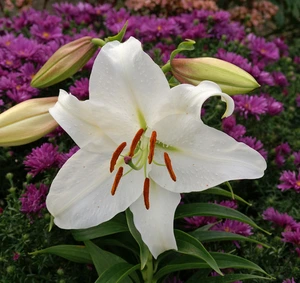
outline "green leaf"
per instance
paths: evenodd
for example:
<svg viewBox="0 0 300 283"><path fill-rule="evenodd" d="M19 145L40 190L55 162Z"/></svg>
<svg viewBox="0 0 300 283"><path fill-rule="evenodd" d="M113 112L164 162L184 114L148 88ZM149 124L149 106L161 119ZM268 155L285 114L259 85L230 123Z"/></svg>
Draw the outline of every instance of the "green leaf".
<svg viewBox="0 0 300 283"><path fill-rule="evenodd" d="M205 242L222 241L227 241L231 240L238 241L247 241L262 245L263 246L267 248L269 248L269 246L256 240L249 237L245 237L240 235L228 232L218 231L205 231L201 229L202 227L190 233L188 233L197 239L201 242Z"/></svg>
<svg viewBox="0 0 300 283"><path fill-rule="evenodd" d="M97 226L86 229L84 229L72 230L72 234L75 240L80 241L90 240L96 238L114 234L128 231L128 228L126 222L125 216L123 214L119 214L112 218L112 219Z"/></svg>
<svg viewBox="0 0 300 283"><path fill-rule="evenodd" d="M219 187L215 187L213 188L212 188L205 190L200 193L205 194L211 194L225 196L231 198L232 198L232 193ZM251 204L247 202L247 201L235 194L233 194L234 198L235 199L244 203L250 206L251 206Z"/></svg>
<svg viewBox="0 0 300 283"><path fill-rule="evenodd" d="M81 263L91 263L93 262L91 257L85 246L77 245L57 245L59 246L54 246L41 250L30 253L31 255L44 254L53 254L64 258L74 262Z"/></svg>
<svg viewBox="0 0 300 283"><path fill-rule="evenodd" d="M99 276L109 268L114 265L118 263L123 263L126 261L116 255L101 249L101 248L94 244L93 242L89 241L84 241L85 245L91 257L96 269Z"/></svg>
<svg viewBox="0 0 300 283"><path fill-rule="evenodd" d="M203 260L214 270L221 275L222 275L222 273L219 268L219 267L215 260L211 255L205 248L197 239L190 235L184 232L179 230L175 230L175 236L179 253L187 254L190 255L194 256Z"/></svg>
<svg viewBox="0 0 300 283"><path fill-rule="evenodd" d="M97 279L95 283L111 283L126 282L124 279L127 279L131 281L127 281L132 282L129 277L127 276L129 275L133 272L139 269L140 269L140 264L138 264L134 266L128 263L119 263L112 266L100 275L98 279Z"/></svg>
<svg viewBox="0 0 300 283"><path fill-rule="evenodd" d="M179 53L183 51L190 50L188 51L194 50L194 47L195 41L188 39L186 41L182 42L178 45L177 49L176 49L171 53L170 57L170 61L172 61L175 56Z"/></svg>
<svg viewBox="0 0 300 283"><path fill-rule="evenodd" d="M254 227L259 229L267 234L271 235L272 234L264 230L257 225L250 218L236 210L230 208L215 204L209 203L194 203L192 204L185 204L178 206L178 207L175 213L175 219L194 216L212 216L220 218L224 218L231 219L243 222L248 224Z"/></svg>
<svg viewBox="0 0 300 283"><path fill-rule="evenodd" d="M214 258L218 265L221 269L229 268L242 269L248 269L260 272L265 274L268 275L263 269L256 264L248 260L238 256L226 253L212 252L211 251L211 256Z"/></svg>
<svg viewBox="0 0 300 283"><path fill-rule="evenodd" d="M150 252L148 248L144 242L143 241L140 234L136 228L133 221L133 215L129 208L128 210L127 208L126 212L126 217L129 230L134 238L138 244L140 248L140 255L141 269L143 270L146 265L147 262L150 255Z"/></svg>
<svg viewBox="0 0 300 283"><path fill-rule="evenodd" d="M203 280L206 280L201 282L210 283L231 283L238 280L255 279L260 279L271 280L271 278L264 277L256 275L246 274L228 274L226 275L221 277L221 276L210 277L204 278L198 278ZM198 282L200 282L199 280Z"/></svg>
<svg viewBox="0 0 300 283"><path fill-rule="evenodd" d="M106 42L114 41L116 40L120 42L123 40L124 35L125 35L128 24L128 21L126 21L120 32L116 35L112 36L110 36L106 38L105 39Z"/></svg>

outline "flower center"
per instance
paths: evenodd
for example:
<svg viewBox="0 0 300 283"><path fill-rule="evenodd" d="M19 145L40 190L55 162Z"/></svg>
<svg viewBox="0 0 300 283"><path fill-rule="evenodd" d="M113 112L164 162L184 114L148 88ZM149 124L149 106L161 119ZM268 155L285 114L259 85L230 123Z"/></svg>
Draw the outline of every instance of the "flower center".
<svg viewBox="0 0 300 283"><path fill-rule="evenodd" d="M115 195L117 188L122 177L127 174L133 170L139 170L144 169L145 178L144 182L143 193L145 208L148 210L150 207L149 192L150 194L150 180L147 173L147 165L153 164L160 166L162 165L166 167L171 178L175 183L176 179L176 175L173 169L171 160L167 152L164 152L164 164L159 164L156 162L154 160L155 147L158 142L157 139L157 131L152 131L150 138L145 138L142 140L145 130L141 128L137 132L132 140L128 154L124 156L121 154L125 148L127 144L126 142L122 142L116 149L113 153L110 163L110 172L113 172L118 161L121 156L126 166L130 167L128 171L124 173L124 167L122 166L119 167L114 180L111 190L111 194Z"/></svg>

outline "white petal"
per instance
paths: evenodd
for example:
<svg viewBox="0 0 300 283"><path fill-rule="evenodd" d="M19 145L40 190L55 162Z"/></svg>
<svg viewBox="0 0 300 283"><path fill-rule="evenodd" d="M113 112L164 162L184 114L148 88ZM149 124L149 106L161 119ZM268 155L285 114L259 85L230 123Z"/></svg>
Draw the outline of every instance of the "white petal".
<svg viewBox="0 0 300 283"><path fill-rule="evenodd" d="M121 143L126 136L132 138L137 130L146 126L145 122L149 123L159 115L160 109L165 102L170 88L165 76L157 64L142 50L141 43L132 37L123 43L115 42L108 42L101 50L95 61L90 79L90 101L96 105L97 109L94 113L98 119L102 129L118 143Z"/></svg>
<svg viewBox="0 0 300 283"><path fill-rule="evenodd" d="M150 186L150 207L148 211L145 207L143 196L142 196L134 203L129 207L134 216L134 222L136 227L141 234L143 240L148 247L150 251L155 258L160 254L167 250L173 249L177 250L177 246L175 240L173 228L174 216L175 211L181 199L180 194L167 191L158 186L155 182L151 181Z"/></svg>
<svg viewBox="0 0 300 283"><path fill-rule="evenodd" d="M158 166L153 166L149 174L154 181L164 188L176 192L187 192L204 190L229 180L246 179L253 179L262 177L266 168L266 163L263 157L256 151L243 143L239 143L226 134L213 128L206 126L199 120L193 116L189 115L175 115L167 117L155 125L157 132L157 139L167 145L171 145L171 147L162 147L156 146L154 159L159 163L164 163L163 152L167 152L170 157L174 171L177 177L176 183L171 179L166 167Z"/></svg>
<svg viewBox="0 0 300 283"><path fill-rule="evenodd" d="M209 81L202 81L198 86L194 86L186 84L182 84L175 87L171 89L171 96L172 98L170 102L169 107L174 109L173 113L176 114L183 113L187 114L191 114L198 118L200 117L201 109L203 104L209 97L214 96L221 96L221 98L226 104L226 110L222 118L229 116L233 113L234 109L234 102L232 98L227 94L222 92L220 88L216 83ZM168 113L172 113L171 109Z"/></svg>
<svg viewBox="0 0 300 283"><path fill-rule="evenodd" d="M93 141L99 142L103 139L107 139L102 131L96 123L95 120L91 114L91 104L87 101L80 101L75 97L69 94L63 90L60 90L58 101L55 106L49 109L49 112L62 128L68 133L78 146L82 148L89 143Z"/></svg>
<svg viewBox="0 0 300 283"><path fill-rule="evenodd" d="M55 178L51 186L50 191L47 197L46 204L49 211L55 218L55 224L61 228L68 229L79 229L91 227L97 225L110 219L118 213L125 210L142 194L144 176L139 172L134 171L122 177L116 192L114 196L111 195L111 188L116 174L116 170L112 173L109 172L109 165L111 153L102 153L101 155L81 149L64 164L64 165Z"/></svg>

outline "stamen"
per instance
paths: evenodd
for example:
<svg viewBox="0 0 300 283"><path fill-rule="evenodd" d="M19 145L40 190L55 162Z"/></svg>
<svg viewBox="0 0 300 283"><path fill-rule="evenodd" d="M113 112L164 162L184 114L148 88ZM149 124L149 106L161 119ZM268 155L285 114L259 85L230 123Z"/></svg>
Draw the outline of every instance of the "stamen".
<svg viewBox="0 0 300 283"><path fill-rule="evenodd" d="M150 164L152 163L154 155L154 152L156 140L157 135L156 131L152 131L151 137L150 138L149 147L148 162Z"/></svg>
<svg viewBox="0 0 300 283"><path fill-rule="evenodd" d="M150 207L149 196L150 180L149 178L145 178L144 183L143 193L145 208L148 210Z"/></svg>
<svg viewBox="0 0 300 283"><path fill-rule="evenodd" d="M121 178L123 175L123 167L119 167L119 168L117 172L115 177L114 182L111 189L111 195L114 195L115 193Z"/></svg>
<svg viewBox="0 0 300 283"><path fill-rule="evenodd" d="M125 147L126 146L126 142L124 142L120 144L114 152L111 159L110 166L110 172L113 172L115 165L121 153Z"/></svg>
<svg viewBox="0 0 300 283"><path fill-rule="evenodd" d="M138 130L135 136L132 141L130 148L129 156L132 157L134 154L135 149L138 143L141 138L141 137L144 132L144 128L143 130L142 128Z"/></svg>
<svg viewBox="0 0 300 283"><path fill-rule="evenodd" d="M174 170L173 171L171 160L168 154L169 153L164 152L164 158L165 164L172 180L175 181L176 181L176 176Z"/></svg>

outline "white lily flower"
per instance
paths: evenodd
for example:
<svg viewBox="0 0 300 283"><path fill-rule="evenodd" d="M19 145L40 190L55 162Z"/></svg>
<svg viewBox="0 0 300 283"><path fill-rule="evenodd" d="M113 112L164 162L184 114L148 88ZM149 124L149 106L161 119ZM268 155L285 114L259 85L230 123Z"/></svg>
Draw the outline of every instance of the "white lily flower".
<svg viewBox="0 0 300 283"><path fill-rule="evenodd" d="M73 96L61 90L57 104L49 112L72 138L80 148L64 165L58 173L52 184L47 200L47 208L54 217L56 225L65 229L79 229L92 227L109 220L129 207L134 216L134 222L144 241L155 258L164 251L177 248L173 230L173 220L175 210L180 201L180 193L201 191L229 180L244 179L252 179L262 177L267 164L259 153L242 143L237 142L227 134L205 125L200 118L201 107L205 100L212 96L220 96L228 104L224 117L232 114L234 107L232 98L220 90L219 86L212 82L205 81L196 86L183 84L171 89L163 72L142 49L139 41L132 37L124 43L109 42L101 50L95 61L90 79L90 99L85 101L79 101Z"/></svg>

